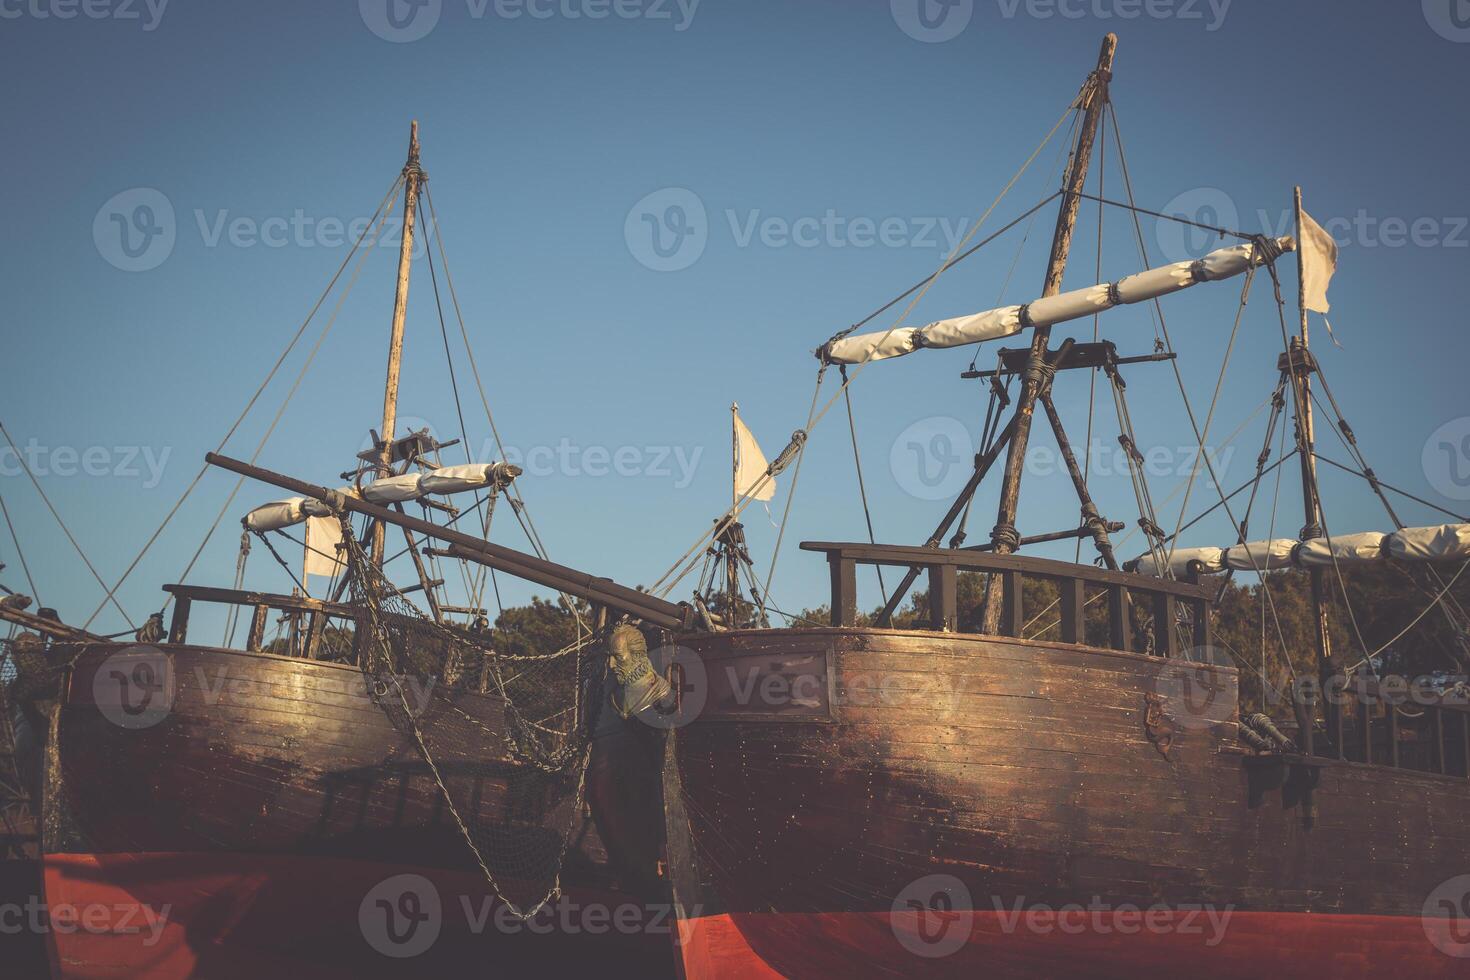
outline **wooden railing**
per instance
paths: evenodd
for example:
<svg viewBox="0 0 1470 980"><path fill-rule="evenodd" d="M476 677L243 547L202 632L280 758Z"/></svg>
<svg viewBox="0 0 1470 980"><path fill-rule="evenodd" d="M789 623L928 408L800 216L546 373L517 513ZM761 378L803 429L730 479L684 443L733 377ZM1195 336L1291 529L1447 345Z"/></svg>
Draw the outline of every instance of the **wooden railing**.
<svg viewBox="0 0 1470 980"><path fill-rule="evenodd" d="M193 602L211 602L248 608L252 610L245 648L248 652L262 651L267 621L272 610L302 616L306 626L302 633L301 655L309 659L318 655L322 636L329 619L338 619L355 623L361 614L361 608L306 597L176 584L164 586L164 590L174 595L174 607L167 641L176 644L186 643L190 616Z"/></svg>
<svg viewBox="0 0 1470 980"><path fill-rule="evenodd" d="M1392 691L1377 678L1357 678L1336 696L1338 703L1324 712L1328 744L1318 744L1307 729L1304 750L1308 755L1470 778L1470 706L1461 699L1436 695L1409 698L1407 691Z"/></svg>
<svg viewBox="0 0 1470 980"><path fill-rule="evenodd" d="M1155 622L1171 628L1155 630L1155 654L1166 658L1180 655L1180 638L1174 626L1181 602L1191 611L1191 637L1195 648L1211 646L1210 608L1216 593L1207 585L1142 576L1060 561L976 551L855 543L803 542L802 550L826 553L830 568L832 626L853 626L857 623L856 570L858 564L927 569L929 581L929 629L954 632L958 624L957 575L962 571L990 573L1001 577L1003 602L1000 635L1018 638L1026 621L1022 585L1023 577L1034 577L1056 582L1059 592L1061 642L1086 643L1085 614L1088 585L1106 592L1109 625L1108 648L1132 653L1135 645L1128 609L1135 603L1151 611Z"/></svg>

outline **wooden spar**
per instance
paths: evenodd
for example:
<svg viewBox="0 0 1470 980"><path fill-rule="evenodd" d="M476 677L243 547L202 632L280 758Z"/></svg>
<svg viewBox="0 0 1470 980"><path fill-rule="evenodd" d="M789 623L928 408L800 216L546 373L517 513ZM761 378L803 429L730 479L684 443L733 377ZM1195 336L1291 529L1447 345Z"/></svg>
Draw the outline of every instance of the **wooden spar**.
<svg viewBox="0 0 1470 980"><path fill-rule="evenodd" d="M687 605L670 603L647 593L521 552L347 495L210 452L205 459L210 464L313 499L338 502L345 509L365 515L383 525L396 525L425 536L450 543L458 556L644 620L652 624L671 629L687 629L692 622L692 611Z"/></svg>
<svg viewBox="0 0 1470 980"><path fill-rule="evenodd" d="M69 626L58 621L43 617L17 609L0 606L0 621L5 621L64 642L110 642L107 638L91 633L83 629Z"/></svg>
<svg viewBox="0 0 1470 980"><path fill-rule="evenodd" d="M407 161L404 168L404 216L394 302L380 436L383 446L379 473L386 476L391 467L407 300L409 287L418 191L423 174L419 164L419 145L416 119L411 124L411 135ZM385 529L381 523L373 528L372 559L381 565L385 552Z"/></svg>
<svg viewBox="0 0 1470 980"><path fill-rule="evenodd" d="M1287 366L1293 371L1303 492L1305 524L1301 533L1302 541L1321 537L1325 534L1317 488L1317 476L1314 446L1314 426L1310 390L1310 378L1313 368L1309 345L1309 331L1305 284L1305 251L1303 233L1303 203L1301 186L1294 188L1294 205L1297 237L1298 299L1300 322L1300 347L1302 364L1298 366L1292 351L1287 351ZM1331 655L1331 648L1323 568L1314 566L1309 571L1319 665L1325 667Z"/></svg>
<svg viewBox="0 0 1470 980"><path fill-rule="evenodd" d="M726 547L726 587L730 602L729 608L732 615L737 606L737 600L740 592L739 573L739 557L732 538ZM739 468L738 403L732 402L732 513L737 513L740 495L739 478ZM727 532L733 531L734 526L727 527Z"/></svg>
<svg viewBox="0 0 1470 980"><path fill-rule="evenodd" d="M1069 254L1081 198L1103 109L1108 101L1108 88L1118 36L1109 32L1103 41L1096 69L1084 85L1083 96L1085 114L1064 184L1065 192L1058 217L1042 297L1049 297L1059 294ZM1036 327L1033 334L1025 381L1017 403L1014 433L1010 443L1002 485L997 522L991 534L996 555L1010 554L1015 550L1017 539L1015 524L1021 480L1037 396L1043 385L1050 334L1050 327ZM993 575L987 585L982 632L993 634L999 629L1002 611L1002 582Z"/></svg>

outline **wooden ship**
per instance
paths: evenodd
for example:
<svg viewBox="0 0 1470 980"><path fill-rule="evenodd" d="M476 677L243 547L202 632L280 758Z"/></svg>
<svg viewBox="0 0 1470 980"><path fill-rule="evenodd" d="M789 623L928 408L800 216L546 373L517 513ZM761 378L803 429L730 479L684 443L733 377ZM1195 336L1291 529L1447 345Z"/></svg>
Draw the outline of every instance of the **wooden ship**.
<svg viewBox="0 0 1470 980"><path fill-rule="evenodd" d="M487 564L613 612L674 629L688 624L690 610L461 531L453 526L506 490L519 471L502 463L442 465L443 444L424 431L395 435L399 374L416 219L423 182L416 123L402 176L403 224L381 427L340 490L315 486L304 496L258 507L242 520L246 533L280 557L265 535L306 529L302 565L280 561L300 584L316 560L334 577L326 597L180 584L165 586L172 618L157 614L133 637L110 639L25 611L23 599L0 605L0 616L24 630L16 711L33 737L26 763L38 805L52 972L59 977L399 976L410 953L416 970L576 969L613 959L653 974L669 970L668 929L629 933L561 927L557 907L637 907L642 922L668 902L657 873L659 751L644 725L619 718L601 694L604 659L585 647L518 659L493 649L482 609L449 607L432 562ZM225 605L245 628L239 648L200 643L190 616L205 603ZM402 535L418 581L401 590L386 579L388 531ZM133 909L127 918L84 929L57 919L66 909ZM430 901L440 907L427 948L411 946ZM266 642L273 622L290 627L277 643ZM452 506L455 494L475 498L471 509ZM427 519L411 516L404 505L421 504Z"/></svg>
<svg viewBox="0 0 1470 980"><path fill-rule="evenodd" d="M1281 359L1281 404L1294 413L1306 508L1301 539L1178 551L1155 524L1149 553L1128 572L1113 554L1110 525L1095 507L1049 392L1059 370L1090 367L1118 381L1122 364L1165 359L1171 352L1123 359L1109 342L1050 344L1052 325L1208 282L1274 268L1297 242L1256 237L1199 259L1065 294L1060 286L1112 75L1116 39L1110 35L1074 106L1078 121L1041 299L1029 305L863 335L840 334L818 352L824 365L856 366L930 347L949 347L1031 332L1026 348L1002 351L996 371L968 373L1020 384L1008 423L997 413L970 480L930 539L919 546L810 541L801 548L825 556L831 576L831 625L724 629L667 638L685 706L667 741L664 777L668 864L681 925L680 963L685 977L1136 977L1153 971L1201 977L1284 976L1464 977L1470 961L1470 715L1463 696L1433 696L1423 708L1379 698L1373 668L1330 650L1324 599L1339 564L1392 561L1467 563L1470 524L1328 538L1316 489L1311 390L1318 367L1308 348L1306 309ZM1305 684L1282 716L1241 713L1238 667L1209 658L1219 571L1308 567L1317 604L1318 695ZM1082 525L1023 539L1014 526L1028 436L1035 416L1045 414L1080 498ZM988 544L944 543L991 466L1005 457L998 515ZM1056 588L1060 639L1026 639L1025 581L1038 578ZM903 578L874 619L859 618L855 584L861 566L877 566ZM1094 541L1100 566L1016 555L1021 545L1072 538ZM984 573L987 591L978 621L962 622L956 583L964 572ZM917 628L893 628L894 608L921 575L929 588ZM718 542L740 513L735 506L710 536Z"/></svg>

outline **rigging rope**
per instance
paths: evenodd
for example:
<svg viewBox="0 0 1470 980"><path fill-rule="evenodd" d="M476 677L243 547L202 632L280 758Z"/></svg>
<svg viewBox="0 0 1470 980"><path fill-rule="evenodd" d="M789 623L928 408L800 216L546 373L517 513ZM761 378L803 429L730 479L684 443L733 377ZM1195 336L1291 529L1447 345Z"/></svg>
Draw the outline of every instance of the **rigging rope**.
<svg viewBox="0 0 1470 980"><path fill-rule="evenodd" d="M33 473L28 463L19 451L4 424L0 421L0 431L38 494L93 577L108 595L103 601L104 607L109 599L131 628L137 628L124 609L107 589L107 586L51 502Z"/></svg>
<svg viewBox="0 0 1470 980"><path fill-rule="evenodd" d="M844 387L844 393L858 486L870 543L876 545L876 540L865 485L850 393ZM881 595L886 607L888 598L881 565L875 565ZM846 367L841 365L840 370L845 379Z"/></svg>
<svg viewBox="0 0 1470 980"><path fill-rule="evenodd" d="M266 389L329 295L368 231L396 192L403 179L401 173L394 182L353 246L302 323L215 450L216 454L223 453L226 445ZM197 473L121 576L108 592L109 599L132 573L197 486L210 467L206 462ZM106 605L106 600L88 619L82 628L88 627ZM165 609L172 598L171 594L165 602Z"/></svg>
<svg viewBox="0 0 1470 980"><path fill-rule="evenodd" d="M995 209L1004 199L1082 100L1080 96L1069 105L1044 138L960 242L956 244L939 268L919 287L909 290L904 296L914 294L908 305L875 345L874 350L897 329L945 272L954 265L961 254L970 255L981 246L965 251L968 245ZM714 539L736 520L758 491L775 476L772 465L716 523L714 528L704 533L659 579L649 590L664 597L692 570L694 563L684 564L709 541ZM856 364L850 377L844 381L840 389L814 414L809 414L807 426L801 432L800 443L804 446L806 438L846 390L872 361L870 357ZM844 336L858 328L858 324L837 335ZM818 392L820 387L824 366L818 373ZM896 300L884 306L880 312L897 304ZM1095 82L1090 76L1089 85Z"/></svg>
<svg viewBox="0 0 1470 980"><path fill-rule="evenodd" d="M40 598L9 514L2 497L0 497L0 513L3 517L19 559L32 596L39 605Z"/></svg>

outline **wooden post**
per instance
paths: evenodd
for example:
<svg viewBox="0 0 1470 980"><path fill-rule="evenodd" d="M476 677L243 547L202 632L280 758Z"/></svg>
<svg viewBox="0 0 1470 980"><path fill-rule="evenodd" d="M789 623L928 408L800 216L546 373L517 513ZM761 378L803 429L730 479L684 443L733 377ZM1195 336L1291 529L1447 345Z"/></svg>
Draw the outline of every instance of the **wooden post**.
<svg viewBox="0 0 1470 980"><path fill-rule="evenodd" d="M1172 593L1156 592L1153 596L1153 609L1155 646L1154 651L1156 656L1173 659L1178 656L1178 640L1176 631L1177 613L1177 599Z"/></svg>
<svg viewBox="0 0 1470 980"><path fill-rule="evenodd" d="M1021 637L1025 623L1024 616L1023 583L1021 573L1014 571L1004 571L997 573L993 573L988 587L999 579L1001 596L1001 617L998 626L1000 634L1009 637ZM985 632L995 633L994 629Z"/></svg>
<svg viewBox="0 0 1470 980"><path fill-rule="evenodd" d="M933 630L944 632L954 632L957 628L957 568L951 564L936 564L929 567L929 585L930 625Z"/></svg>
<svg viewBox="0 0 1470 980"><path fill-rule="evenodd" d="M1070 578L1059 581L1059 598L1061 614L1061 642L1081 644L1086 642L1085 631L1085 591L1083 579Z"/></svg>
<svg viewBox="0 0 1470 980"><path fill-rule="evenodd" d="M188 597L175 596L168 641L173 644L184 644L187 640L187 627L190 614L191 601Z"/></svg>
<svg viewBox="0 0 1470 980"><path fill-rule="evenodd" d="M1430 709L1434 736L1435 759L1437 771L1441 774L1447 774L1444 715L1444 709L1437 706Z"/></svg>
<svg viewBox="0 0 1470 980"><path fill-rule="evenodd" d="M1042 293L1043 298L1057 295L1060 290L1069 254L1078 211L1103 110L1108 100L1108 88L1117 41L1116 34L1109 33L1103 41L1096 68L1085 83L1080 97L1085 113L1064 183L1065 190L1055 229L1048 269ZM1017 402L1014 433L1009 448L996 524L991 533L996 554L1009 554L1015 552L1017 536L1015 524L1022 475L1037 395L1043 386L1050 331L1047 326L1034 329L1024 384ZM987 586L982 633L995 633L1002 619L1000 584L993 577Z"/></svg>
<svg viewBox="0 0 1470 980"><path fill-rule="evenodd" d="M1108 586L1110 645L1113 649L1125 652L1131 652L1133 648L1133 635L1129 612L1131 605L1126 589L1121 586Z"/></svg>
<svg viewBox="0 0 1470 980"><path fill-rule="evenodd" d="M856 562L834 551L829 556L831 578L832 626L853 626L856 622Z"/></svg>
<svg viewBox="0 0 1470 980"><path fill-rule="evenodd" d="M380 437L384 444L380 461L380 474L387 475L391 467L407 299L408 295L418 192L423 175L419 165L419 147L417 121L412 121L408 157L404 170L404 216L392 319L388 362ZM381 523L374 527L372 557L376 564L382 564L385 551L385 529Z"/></svg>
<svg viewBox="0 0 1470 980"><path fill-rule="evenodd" d="M262 650L264 633L266 627L269 610L269 606L261 604L254 607L247 639L246 650L252 652L258 652Z"/></svg>

